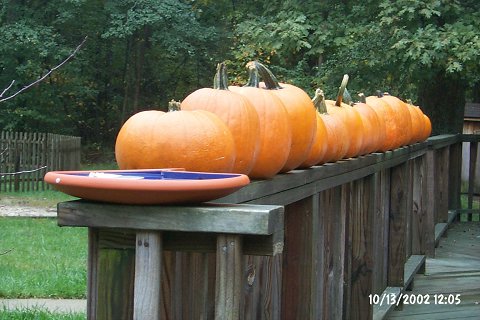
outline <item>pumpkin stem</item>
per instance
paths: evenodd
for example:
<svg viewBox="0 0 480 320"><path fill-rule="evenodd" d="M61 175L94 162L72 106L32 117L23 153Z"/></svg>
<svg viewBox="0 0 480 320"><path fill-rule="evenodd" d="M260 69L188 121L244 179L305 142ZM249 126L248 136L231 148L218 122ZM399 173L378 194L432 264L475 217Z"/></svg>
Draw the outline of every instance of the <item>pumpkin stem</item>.
<svg viewBox="0 0 480 320"><path fill-rule="evenodd" d="M327 107L325 101L324 91L318 88L315 92L315 96L312 99L312 101L315 107L319 113L323 114L327 114Z"/></svg>
<svg viewBox="0 0 480 320"><path fill-rule="evenodd" d="M359 101L363 103L366 103L366 99L365 94L361 92L362 93L358 93Z"/></svg>
<svg viewBox="0 0 480 320"><path fill-rule="evenodd" d="M337 96L337 98L335 104L336 106L340 107L342 102L344 93L347 85L348 83L349 78L348 74L345 74L343 77Z"/></svg>
<svg viewBox="0 0 480 320"><path fill-rule="evenodd" d="M412 99L408 98L410 99L406 99L406 102L411 105L413 105L413 103Z"/></svg>
<svg viewBox="0 0 480 320"><path fill-rule="evenodd" d="M263 80L265 84L265 87L270 90L282 89L277 79L273 73L264 65L257 61L254 61L255 68L257 69L260 76Z"/></svg>
<svg viewBox="0 0 480 320"><path fill-rule="evenodd" d="M377 97L381 98L381 96L382 98L384 94L379 90L376 90Z"/></svg>
<svg viewBox="0 0 480 320"><path fill-rule="evenodd" d="M247 63L246 67L247 67L249 75L249 77L247 83L243 86L246 87L250 87L259 88L260 78L258 71L258 70L255 65L254 61L250 61L252 62Z"/></svg>
<svg viewBox="0 0 480 320"><path fill-rule="evenodd" d="M215 74L213 83L213 87L214 89L223 90L229 90L228 87L228 77L226 69L226 66L224 62L222 62L217 64L216 74Z"/></svg>
<svg viewBox="0 0 480 320"><path fill-rule="evenodd" d="M168 112L179 111L181 110L180 105L182 104L178 101L176 101L172 99L168 104Z"/></svg>

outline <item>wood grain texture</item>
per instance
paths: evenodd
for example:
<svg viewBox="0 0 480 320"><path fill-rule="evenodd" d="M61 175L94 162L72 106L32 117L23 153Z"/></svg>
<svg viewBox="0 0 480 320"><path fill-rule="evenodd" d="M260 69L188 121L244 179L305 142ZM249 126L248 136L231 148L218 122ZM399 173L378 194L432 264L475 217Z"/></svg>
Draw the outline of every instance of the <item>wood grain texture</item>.
<svg viewBox="0 0 480 320"><path fill-rule="evenodd" d="M216 282L215 297L215 320L238 320L240 313L239 309L243 282L242 272L243 264L242 240L240 235L230 235L220 234L217 238Z"/></svg>
<svg viewBox="0 0 480 320"><path fill-rule="evenodd" d="M135 266L134 299L134 309L133 320L156 320L160 319L161 301L161 291L162 259L163 250L162 245L162 236L160 231L147 231L143 232L137 232L136 237Z"/></svg>
<svg viewBox="0 0 480 320"><path fill-rule="evenodd" d="M208 204L197 206L146 206L124 205L91 202L80 200L59 203L57 207L58 217L58 224L62 226L80 226L110 228L123 228L170 231L230 233L262 235L269 235L283 228L283 207L276 205L256 205L240 204L232 205Z"/></svg>
<svg viewBox="0 0 480 320"><path fill-rule="evenodd" d="M407 213L409 209L407 205L408 183L408 167L406 163L404 163L391 169L390 204L389 231L388 285L394 287L403 287L404 283L404 266L406 259L406 221Z"/></svg>

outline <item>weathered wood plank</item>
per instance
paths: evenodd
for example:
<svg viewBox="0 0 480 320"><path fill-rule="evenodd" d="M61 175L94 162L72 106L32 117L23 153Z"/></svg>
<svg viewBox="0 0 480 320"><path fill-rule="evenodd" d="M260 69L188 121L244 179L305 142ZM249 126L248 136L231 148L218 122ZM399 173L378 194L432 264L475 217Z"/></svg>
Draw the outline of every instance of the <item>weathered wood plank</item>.
<svg viewBox="0 0 480 320"><path fill-rule="evenodd" d="M242 241L240 235L232 235L220 234L217 239L216 270L215 308L215 320L235 320L239 319L240 311L240 302L243 285L243 272L243 262Z"/></svg>
<svg viewBox="0 0 480 320"><path fill-rule="evenodd" d="M283 230L283 206L264 206L243 204L235 205L206 204L202 205L181 207L177 206L146 206L122 205L99 203L77 200L75 201L63 202L58 204L58 225L63 226L80 226L110 228L124 228L173 231L230 233L243 234L269 235L279 230Z"/></svg>
<svg viewBox="0 0 480 320"><path fill-rule="evenodd" d="M374 263L373 286L374 293L381 294L387 286L388 258L388 238L390 207L390 169L384 169L374 175L375 183L375 202L374 231L375 239L373 245L374 257L375 255Z"/></svg>
<svg viewBox="0 0 480 320"><path fill-rule="evenodd" d="M343 295L344 291L344 282L345 276L344 272L345 252L345 243L346 205L343 200L342 195L342 186L320 192L319 219L319 241L317 242L318 268L320 276L316 285L317 301L316 306L320 311L318 319L337 319L342 318L344 299Z"/></svg>
<svg viewBox="0 0 480 320"><path fill-rule="evenodd" d="M369 176L361 180L354 181L352 185L351 194L351 203L348 220L352 247L350 252L351 266L350 274L346 275L350 278L345 282L350 283L350 288L349 319L371 319L373 312L373 307L369 300L369 296L373 291L373 262L374 258L373 251L373 224L374 196L375 192L373 176Z"/></svg>
<svg viewBox="0 0 480 320"><path fill-rule="evenodd" d="M426 258L424 255L411 255L406 262L405 265L404 277L405 281L405 287L411 290L412 285L415 275L420 272L424 271Z"/></svg>
<svg viewBox="0 0 480 320"><path fill-rule="evenodd" d="M406 259L405 251L406 249L406 220L407 212L409 209L407 205L408 183L408 177L407 164L404 163L391 169L391 185L390 208L389 235L389 249L388 282L388 286L399 287L404 287L404 266Z"/></svg>
<svg viewBox="0 0 480 320"><path fill-rule="evenodd" d="M427 215L427 203L428 191L427 170L426 166L427 156L423 156L413 160L412 203L412 223L411 228L412 254L417 255L425 255L429 249L434 247L433 233L434 225L433 216Z"/></svg>
<svg viewBox="0 0 480 320"><path fill-rule="evenodd" d="M315 198L310 197L286 206L285 211L285 245L283 257L282 284L282 319L314 319L319 317L316 313L320 312L312 307L312 292L314 285L318 280L319 274L315 267L318 263L315 248L317 239L313 239L314 229L318 228L318 224L312 223L314 214L313 210ZM310 316L314 312L314 317Z"/></svg>
<svg viewBox="0 0 480 320"><path fill-rule="evenodd" d="M161 285L162 263L162 257L163 253L161 232L155 231L147 231L143 232L137 232L136 236L135 269L134 294L134 307L133 320L156 320L160 319L161 312Z"/></svg>

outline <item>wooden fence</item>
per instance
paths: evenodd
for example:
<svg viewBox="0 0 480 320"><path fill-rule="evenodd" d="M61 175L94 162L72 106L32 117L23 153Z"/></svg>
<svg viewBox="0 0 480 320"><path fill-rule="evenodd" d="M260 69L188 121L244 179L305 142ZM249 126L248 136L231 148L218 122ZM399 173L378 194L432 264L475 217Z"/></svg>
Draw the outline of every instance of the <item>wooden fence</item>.
<svg viewBox="0 0 480 320"><path fill-rule="evenodd" d="M47 171L60 170L74 170L79 169L80 165L81 148L81 141L80 137L69 136L49 133L15 132L2 131L0 134L0 191L27 191L44 190L49 187L43 182L43 177Z"/></svg>
<svg viewBox="0 0 480 320"><path fill-rule="evenodd" d="M471 213L472 209L461 209L460 191L463 141L471 144L470 177L475 177L476 157L480 135L443 135L430 138L426 141L384 153L378 153L279 175L270 180L256 181L233 194L214 202L232 204L284 205L284 242L283 253L268 255L247 253L240 259L234 260L231 270L240 271L241 277L240 292L232 291L233 308L238 310L231 319L382 319L396 304L396 299L411 286L415 273L424 271L426 256L435 256L435 247L450 223L461 213ZM172 249L166 244L162 260L161 303L161 319L213 319L215 315L215 273L217 255L201 243L208 235L182 232L182 248ZM134 307L133 297L136 242L131 230L112 229L115 236L98 239L98 230L93 226L90 234L89 295L91 319L131 319ZM170 208L154 207L122 206L122 210L133 213L144 210L160 213ZM63 209L59 204L59 215L89 214L104 217L93 210L81 210ZM99 210L118 212L120 208L97 204ZM174 207L180 213L189 208ZM103 286L96 286L100 278ZM163 241L169 241L167 232Z"/></svg>

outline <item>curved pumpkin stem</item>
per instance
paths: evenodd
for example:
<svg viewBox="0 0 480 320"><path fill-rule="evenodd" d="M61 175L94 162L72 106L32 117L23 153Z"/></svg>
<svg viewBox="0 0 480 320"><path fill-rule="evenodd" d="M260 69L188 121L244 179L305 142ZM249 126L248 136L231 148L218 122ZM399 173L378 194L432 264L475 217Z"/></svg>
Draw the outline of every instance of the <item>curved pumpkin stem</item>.
<svg viewBox="0 0 480 320"><path fill-rule="evenodd" d="M345 74L343 77L337 96L337 98L335 104L336 106L340 107L342 102L344 93L347 85L348 83L349 78L348 74Z"/></svg>
<svg viewBox="0 0 480 320"><path fill-rule="evenodd" d="M319 113L323 114L327 114L327 105L326 107L324 92L319 88L315 90L315 95L312 99L312 101L315 107Z"/></svg>
<svg viewBox="0 0 480 320"><path fill-rule="evenodd" d="M271 90L282 89L277 79L273 73L264 65L257 61L254 61L255 68L257 69L260 76L263 80L267 89Z"/></svg>
<svg viewBox="0 0 480 320"><path fill-rule="evenodd" d="M172 99L168 104L168 112L180 111L181 109L180 107L181 103Z"/></svg>
<svg viewBox="0 0 480 320"><path fill-rule="evenodd" d="M224 62L222 62L217 64L216 74L215 74L213 83L213 87L214 89L223 90L229 90L228 87L228 77L226 69L226 66Z"/></svg>
<svg viewBox="0 0 480 320"><path fill-rule="evenodd" d="M366 99L365 94L361 92L362 93L358 93L358 97L360 102L362 103L366 103Z"/></svg>
<svg viewBox="0 0 480 320"><path fill-rule="evenodd" d="M254 61L250 61L252 62L247 63L246 67L247 67L249 75L249 76L247 83L243 86L246 87L250 87L259 88L260 78L259 73Z"/></svg>
<svg viewBox="0 0 480 320"><path fill-rule="evenodd" d="M381 98L381 96L382 98L384 94L379 90L376 90L377 97Z"/></svg>

